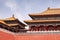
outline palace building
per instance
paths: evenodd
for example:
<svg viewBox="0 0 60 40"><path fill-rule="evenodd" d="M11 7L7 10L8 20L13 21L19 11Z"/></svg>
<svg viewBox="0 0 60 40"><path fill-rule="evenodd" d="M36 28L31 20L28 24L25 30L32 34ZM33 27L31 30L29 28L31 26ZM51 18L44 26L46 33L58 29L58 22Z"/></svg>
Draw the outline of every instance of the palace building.
<svg viewBox="0 0 60 40"><path fill-rule="evenodd" d="M34 14L29 14L29 16L33 19L31 20L25 20L24 22L28 24L29 26L29 31L57 31L58 30L59 32L60 28L60 8L48 8L48 9L41 13L36 14L38 13Z"/></svg>
<svg viewBox="0 0 60 40"><path fill-rule="evenodd" d="M48 8L48 9L41 13L38 13L38 14L29 14L29 16L32 18L32 20L26 20L24 21L29 26L29 29L27 31L25 28L26 25L21 22L17 18L14 17L14 15L11 17L6 19L3 19L4 20L0 19L0 28L2 28L2 29L0 29L0 40L60 40L60 9L59 8L51 9L51 8ZM2 30L2 29L5 29L8 30L8 31ZM11 32L8 32L8 31L11 31ZM2 31L1 30L2 30ZM12 33L13 32L13 33Z"/></svg>
<svg viewBox="0 0 60 40"><path fill-rule="evenodd" d="M5 29L12 32L26 32L25 26L27 26L21 22L16 18L15 19L14 14L12 17L1 20L3 19L0 19L0 28Z"/></svg>

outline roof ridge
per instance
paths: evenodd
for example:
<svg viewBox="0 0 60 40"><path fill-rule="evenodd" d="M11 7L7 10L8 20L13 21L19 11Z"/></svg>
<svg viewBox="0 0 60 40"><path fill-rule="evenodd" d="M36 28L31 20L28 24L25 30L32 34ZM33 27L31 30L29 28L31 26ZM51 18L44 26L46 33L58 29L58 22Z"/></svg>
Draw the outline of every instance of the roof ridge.
<svg viewBox="0 0 60 40"><path fill-rule="evenodd" d="M60 8L49 8L47 9L54 10L60 10Z"/></svg>

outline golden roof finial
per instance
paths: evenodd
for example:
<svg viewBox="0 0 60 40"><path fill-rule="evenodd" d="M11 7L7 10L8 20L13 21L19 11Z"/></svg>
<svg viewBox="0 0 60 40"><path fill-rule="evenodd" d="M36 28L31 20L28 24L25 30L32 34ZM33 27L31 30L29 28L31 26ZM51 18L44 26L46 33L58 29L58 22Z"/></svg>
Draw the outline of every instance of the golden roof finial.
<svg viewBox="0 0 60 40"><path fill-rule="evenodd" d="M51 7L48 7L48 11L50 8Z"/></svg>
<svg viewBox="0 0 60 40"><path fill-rule="evenodd" d="M12 17L15 18L13 13Z"/></svg>

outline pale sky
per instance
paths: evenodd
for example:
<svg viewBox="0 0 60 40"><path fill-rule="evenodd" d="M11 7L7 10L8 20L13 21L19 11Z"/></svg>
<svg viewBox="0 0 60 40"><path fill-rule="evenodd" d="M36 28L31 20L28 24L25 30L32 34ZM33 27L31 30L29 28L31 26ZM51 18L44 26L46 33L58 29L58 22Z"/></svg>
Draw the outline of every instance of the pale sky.
<svg viewBox="0 0 60 40"><path fill-rule="evenodd" d="M27 20L32 19L27 15L30 13L38 13L42 12L48 8L48 7L53 8L60 8L60 0L0 0L0 18L8 18L12 16L13 13L15 16L16 17L20 20Z"/></svg>

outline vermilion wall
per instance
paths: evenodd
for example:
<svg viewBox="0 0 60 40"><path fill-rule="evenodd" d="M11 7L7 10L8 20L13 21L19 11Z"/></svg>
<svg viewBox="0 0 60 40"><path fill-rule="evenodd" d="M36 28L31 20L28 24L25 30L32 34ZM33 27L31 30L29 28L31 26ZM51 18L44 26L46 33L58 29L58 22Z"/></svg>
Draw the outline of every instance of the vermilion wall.
<svg viewBox="0 0 60 40"><path fill-rule="evenodd" d="M0 40L60 40L60 34L25 34L13 35L8 33L2 32L0 30Z"/></svg>
<svg viewBox="0 0 60 40"><path fill-rule="evenodd" d="M18 40L60 40L60 34L37 34L33 35L35 34L31 35L30 34L26 35L16 35L15 39Z"/></svg>
<svg viewBox="0 0 60 40"><path fill-rule="evenodd" d="M15 40L14 36L10 34L0 31L0 40Z"/></svg>

